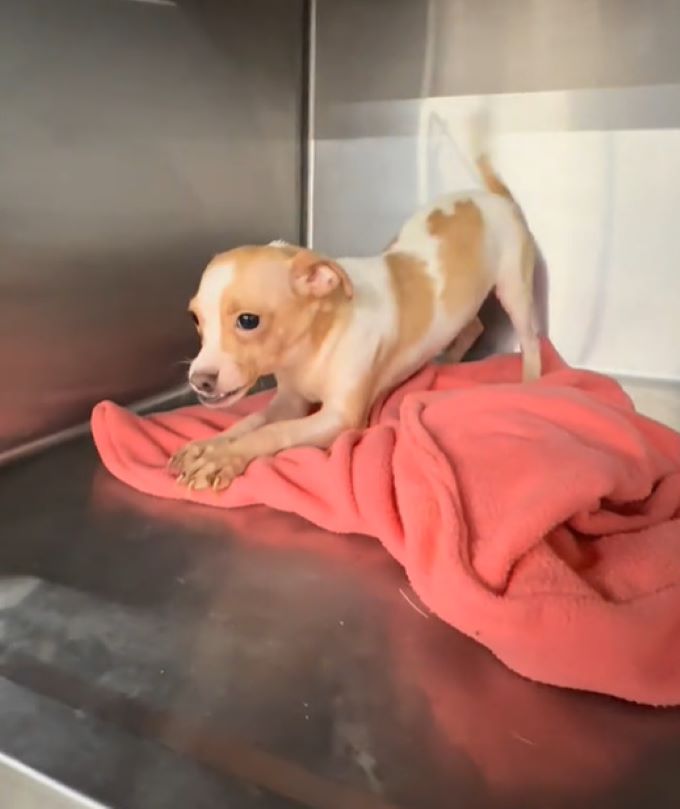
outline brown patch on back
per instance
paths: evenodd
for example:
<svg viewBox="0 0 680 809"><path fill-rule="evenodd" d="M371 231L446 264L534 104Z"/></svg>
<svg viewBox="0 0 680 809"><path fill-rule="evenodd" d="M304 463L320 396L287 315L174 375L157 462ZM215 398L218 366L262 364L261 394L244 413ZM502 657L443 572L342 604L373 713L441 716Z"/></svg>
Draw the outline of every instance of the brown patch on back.
<svg viewBox="0 0 680 809"><path fill-rule="evenodd" d="M364 375L357 379L354 389L347 398L344 408L345 427L365 426L369 414L384 381L391 378L390 368L394 359L400 356L424 337L431 325L435 309L435 292L432 280L426 271L425 262L405 252L384 253L384 260L388 269L397 312L397 331L393 338L381 345L373 358L371 366Z"/></svg>
<svg viewBox="0 0 680 809"><path fill-rule="evenodd" d="M473 201L456 202L453 212L448 214L439 209L432 212L427 219L428 233L440 241L439 250L440 269L444 279L442 299L447 312L454 313L464 306L469 306L470 301L478 297L486 297L489 285L489 277L484 251L484 222L480 211Z"/></svg>
<svg viewBox="0 0 680 809"><path fill-rule="evenodd" d="M431 324L433 318L435 305L433 283L426 271L425 262L405 253L398 252L386 254L384 258L390 273L390 278L398 314L398 335L396 343L392 350L396 353L416 343L425 335Z"/></svg>

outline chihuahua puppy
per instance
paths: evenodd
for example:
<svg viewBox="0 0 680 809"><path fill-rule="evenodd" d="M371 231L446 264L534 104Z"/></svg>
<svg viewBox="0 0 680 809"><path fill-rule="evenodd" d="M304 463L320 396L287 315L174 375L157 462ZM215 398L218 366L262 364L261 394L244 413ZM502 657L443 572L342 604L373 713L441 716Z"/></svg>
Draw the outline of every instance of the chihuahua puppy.
<svg viewBox="0 0 680 809"><path fill-rule="evenodd" d="M275 374L278 389L267 406L211 439L189 443L172 458L170 466L181 482L196 489L227 487L255 459L301 445L328 448L342 431L363 427L377 398L400 384L449 346L449 358L460 359L482 331L477 312L493 289L517 331L523 358L523 380L534 380L541 374L539 343L533 315L534 242L515 201L484 154L476 161L486 189L447 196L412 215L383 254L367 258L332 258L281 242L236 248L215 257L206 268L189 308L203 343L189 370L189 383L205 406L227 408L247 393L261 375Z"/></svg>

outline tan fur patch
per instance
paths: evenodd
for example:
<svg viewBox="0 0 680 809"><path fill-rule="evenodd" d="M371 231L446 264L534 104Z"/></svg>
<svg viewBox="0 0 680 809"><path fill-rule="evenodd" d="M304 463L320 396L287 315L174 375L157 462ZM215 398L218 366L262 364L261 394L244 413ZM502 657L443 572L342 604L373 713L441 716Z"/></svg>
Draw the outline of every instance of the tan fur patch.
<svg viewBox="0 0 680 809"><path fill-rule="evenodd" d="M439 250L440 268L443 275L443 285L442 298L447 311L454 313L471 300L485 295L488 287L488 275L484 253L484 224L480 210L472 201L456 202L453 213L447 214L439 209L432 212L427 221L428 232L440 242Z"/></svg>
<svg viewBox="0 0 680 809"><path fill-rule="evenodd" d="M259 376L269 373L279 365L282 356L296 338L303 333L312 321L315 307L313 302L303 301L292 293L284 248L264 247L256 248L244 247L230 251L228 258L233 268L233 280L223 291L220 308L221 312L221 348L234 358L245 376L254 383ZM241 332L235 326L236 316L245 312L260 316L260 327L252 332Z"/></svg>
<svg viewBox="0 0 680 809"><path fill-rule="evenodd" d="M424 262L406 253L387 253L384 258L390 273L390 279L398 314L398 334L395 346L390 346L391 352L397 353L417 343L427 332L432 322L435 305L435 298L432 280L426 271Z"/></svg>
<svg viewBox="0 0 680 809"><path fill-rule="evenodd" d="M254 384L259 376L275 372L292 350L306 354L310 360L320 347L330 330L346 320L347 298L340 287L322 298L299 295L294 292L291 282L291 260L302 248L291 246L268 245L259 247L240 247L216 256L204 271L207 276L228 264L231 270L231 280L223 290L220 303L221 321L220 341L222 350L230 355L250 384ZM236 318L243 313L256 314L260 319L260 325L249 333L236 328ZM301 364L309 364L300 359Z"/></svg>
<svg viewBox="0 0 680 809"><path fill-rule="evenodd" d="M388 268L398 316L397 331L393 338L382 345L376 353L371 366L364 375L356 380L356 385L345 401L343 412L346 427L360 427L365 425L376 396L380 392L383 382L391 377L390 368L393 358L400 357L412 346L417 344L426 334L432 322L435 306L435 293L432 280L426 271L424 262L405 252L386 253L383 257Z"/></svg>

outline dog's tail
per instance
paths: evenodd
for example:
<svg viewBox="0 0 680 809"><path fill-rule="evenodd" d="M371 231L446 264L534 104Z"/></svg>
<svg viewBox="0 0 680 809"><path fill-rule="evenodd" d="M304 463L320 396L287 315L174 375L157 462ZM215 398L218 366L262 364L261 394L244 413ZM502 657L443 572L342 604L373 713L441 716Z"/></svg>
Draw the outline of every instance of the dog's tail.
<svg viewBox="0 0 680 809"><path fill-rule="evenodd" d="M487 153L482 153L477 155L476 160L476 164L482 180L486 188L491 192L498 195L503 196L515 203L515 199L509 189L496 172Z"/></svg>
<svg viewBox="0 0 680 809"><path fill-rule="evenodd" d="M505 197L515 203L513 195L494 169L489 154L489 118L487 110L481 109L474 114L471 123L471 146L478 172L486 188L493 193Z"/></svg>

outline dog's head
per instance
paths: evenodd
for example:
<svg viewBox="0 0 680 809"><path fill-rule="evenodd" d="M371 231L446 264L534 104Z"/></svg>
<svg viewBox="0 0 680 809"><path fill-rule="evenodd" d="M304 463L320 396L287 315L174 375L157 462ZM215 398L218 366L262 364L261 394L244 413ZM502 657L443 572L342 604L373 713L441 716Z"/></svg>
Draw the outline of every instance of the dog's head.
<svg viewBox="0 0 680 809"><path fill-rule="evenodd" d="M197 292L188 306L202 341L201 349L190 365L189 382L203 403L209 406L228 406L243 396L261 376L273 373L292 364L304 362L319 333L319 319L323 320L326 329L331 324L337 312L353 294L351 281L339 264L310 250L277 242L266 246L237 248L216 256L205 269Z"/></svg>

